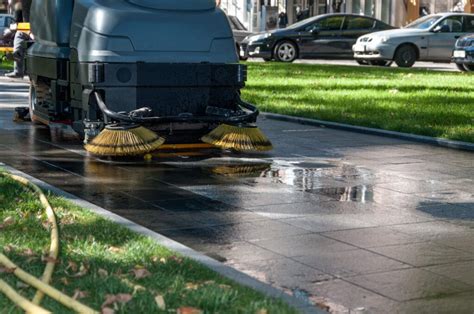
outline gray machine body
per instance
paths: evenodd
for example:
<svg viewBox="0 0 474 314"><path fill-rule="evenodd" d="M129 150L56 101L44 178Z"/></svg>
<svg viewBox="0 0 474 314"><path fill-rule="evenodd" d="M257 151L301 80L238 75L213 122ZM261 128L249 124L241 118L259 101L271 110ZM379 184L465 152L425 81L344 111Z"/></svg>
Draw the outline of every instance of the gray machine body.
<svg viewBox="0 0 474 314"><path fill-rule="evenodd" d="M238 63L232 31L224 13L216 7L215 0L48 0L33 1L31 22L37 42L30 51L31 55L49 58L69 58L70 49L77 50L78 62L122 62L179 63Z"/></svg>
<svg viewBox="0 0 474 314"><path fill-rule="evenodd" d="M236 94L245 84L245 67L239 64L232 31L224 12L215 5L216 0L33 0L31 11L31 29L35 36L35 42L27 52L27 71L34 85L47 83L51 88L51 96L35 114L57 120L71 119L75 123L87 119L98 119L101 113L90 102L91 90L101 90L110 109L128 112L145 106L152 108L155 113L162 116L183 114L204 115L208 106L231 110L235 109Z"/></svg>

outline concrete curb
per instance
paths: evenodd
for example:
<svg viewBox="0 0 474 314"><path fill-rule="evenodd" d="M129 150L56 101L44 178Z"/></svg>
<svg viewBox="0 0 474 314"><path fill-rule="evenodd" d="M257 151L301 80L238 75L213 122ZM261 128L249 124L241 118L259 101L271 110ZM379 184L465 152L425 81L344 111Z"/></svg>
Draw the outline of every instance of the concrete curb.
<svg viewBox="0 0 474 314"><path fill-rule="evenodd" d="M202 264L223 276L228 278L240 284L254 289L270 297L282 299L285 302L302 313L321 314L326 312L298 298L291 296L276 288L255 279L229 266L223 264L186 246L122 217L62 190L7 165L0 163L0 167L13 174L26 178L35 184L43 190L64 198L76 205L82 208L86 209L142 235L147 236L155 240L160 245L181 254Z"/></svg>
<svg viewBox="0 0 474 314"><path fill-rule="evenodd" d="M320 127L322 126L330 128L366 134L382 136L406 140L439 146L453 149L469 151L474 151L474 144L470 143L426 136L417 135L393 131L357 126L333 122L304 118L296 117L285 115L270 113L262 113L262 116L269 119L291 122L308 125Z"/></svg>

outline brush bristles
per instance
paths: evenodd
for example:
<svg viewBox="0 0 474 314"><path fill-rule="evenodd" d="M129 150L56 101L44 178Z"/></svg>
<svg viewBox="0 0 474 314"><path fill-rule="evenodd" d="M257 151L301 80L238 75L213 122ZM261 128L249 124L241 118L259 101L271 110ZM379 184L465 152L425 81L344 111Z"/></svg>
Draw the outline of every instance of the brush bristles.
<svg viewBox="0 0 474 314"><path fill-rule="evenodd" d="M87 145L84 148L93 155L104 156L137 156L146 154L157 149L164 144L165 140L149 129L141 127L130 129L105 129Z"/></svg>
<svg viewBox="0 0 474 314"><path fill-rule="evenodd" d="M271 143L268 139L261 131L261 130L255 127L241 127L223 124L222 124L201 139L203 142L214 145L223 149L229 149L237 151L270 151L273 147Z"/></svg>

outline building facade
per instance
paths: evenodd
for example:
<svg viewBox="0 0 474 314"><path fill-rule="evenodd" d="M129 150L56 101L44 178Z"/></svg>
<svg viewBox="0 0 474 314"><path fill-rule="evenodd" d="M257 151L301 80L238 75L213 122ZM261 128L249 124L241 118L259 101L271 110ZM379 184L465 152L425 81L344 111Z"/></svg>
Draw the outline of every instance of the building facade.
<svg viewBox="0 0 474 314"><path fill-rule="evenodd" d="M275 20L280 12L284 12L287 14L289 25L301 19L327 13L336 13L334 12L361 14L374 17L394 26L403 26L421 16L421 15L453 11L457 11L474 12L474 0L221 0L220 6L230 15L235 15L249 29L253 31L263 31L277 26Z"/></svg>

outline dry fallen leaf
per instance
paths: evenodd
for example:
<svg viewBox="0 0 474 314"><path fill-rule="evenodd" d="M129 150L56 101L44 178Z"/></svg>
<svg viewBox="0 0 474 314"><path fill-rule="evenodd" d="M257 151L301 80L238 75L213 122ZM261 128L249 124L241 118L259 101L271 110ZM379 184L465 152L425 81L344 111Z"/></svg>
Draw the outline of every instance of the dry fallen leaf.
<svg viewBox="0 0 474 314"><path fill-rule="evenodd" d="M46 263L51 263L58 264L59 261L58 260L53 258L49 256L43 256L42 255L41 260Z"/></svg>
<svg viewBox="0 0 474 314"><path fill-rule="evenodd" d="M136 279L140 279L145 278L150 276L152 274L145 268L135 268L130 271L134 274L135 278Z"/></svg>
<svg viewBox="0 0 474 314"><path fill-rule="evenodd" d="M13 217L9 216L10 217L6 217L3 221L3 225L7 226L11 225L15 223L15 221Z"/></svg>
<svg viewBox="0 0 474 314"><path fill-rule="evenodd" d="M122 253L123 251L123 249L116 247L112 246L108 248L108 251L114 253Z"/></svg>
<svg viewBox="0 0 474 314"><path fill-rule="evenodd" d="M2 224L0 224L0 230L5 228L9 226L14 224L15 222L14 218L10 216L6 218L5 218Z"/></svg>
<svg viewBox="0 0 474 314"><path fill-rule="evenodd" d="M72 298L75 300L77 300L85 298L90 294L86 291L83 291L76 289Z"/></svg>
<svg viewBox="0 0 474 314"><path fill-rule="evenodd" d="M62 277L60 280L60 281L63 285L67 285L66 286L70 284L69 280L65 277Z"/></svg>
<svg viewBox="0 0 474 314"><path fill-rule="evenodd" d="M127 303L132 300L132 295L130 294L122 294L112 295L108 294L107 296L106 294L106 299L102 305L102 309L103 308L116 303L120 303L124 304Z"/></svg>
<svg viewBox="0 0 474 314"><path fill-rule="evenodd" d="M4 245L3 249L5 253L9 253L13 251L14 250L14 246L10 244L9 244L5 246Z"/></svg>
<svg viewBox="0 0 474 314"><path fill-rule="evenodd" d="M36 256L36 255L32 249L28 248L29 249L24 250L20 255L28 257L31 257Z"/></svg>
<svg viewBox="0 0 474 314"><path fill-rule="evenodd" d="M195 283L186 283L186 289L189 290L196 290L198 289L200 285Z"/></svg>
<svg viewBox="0 0 474 314"><path fill-rule="evenodd" d="M17 269L13 268L0 267L0 273L15 273L13 272Z"/></svg>
<svg viewBox="0 0 474 314"><path fill-rule="evenodd" d="M89 271L89 267L83 263L82 262L77 273L69 273L67 270L70 267L66 268L66 273L69 277L71 277L76 278L85 276L88 272ZM74 266L76 267L72 267L71 270L76 269L77 271L77 265ZM71 263L72 263L72 265L76 264L72 262L68 262Z"/></svg>
<svg viewBox="0 0 474 314"><path fill-rule="evenodd" d="M183 258L182 258L175 256L171 256L169 259L176 262L177 264L181 264L183 262Z"/></svg>
<svg viewBox="0 0 474 314"><path fill-rule="evenodd" d="M204 284L207 285L211 285L215 284L215 281L211 280L207 280L209 281L205 281Z"/></svg>
<svg viewBox="0 0 474 314"><path fill-rule="evenodd" d="M268 310L266 309L261 309L257 311L256 314L268 314Z"/></svg>
<svg viewBox="0 0 474 314"><path fill-rule="evenodd" d="M101 314L114 314L115 312L114 310L106 307L107 308L102 308Z"/></svg>
<svg viewBox="0 0 474 314"><path fill-rule="evenodd" d="M78 267L77 263L76 263L72 261L68 261L68 265L66 269L66 270L70 270L69 269L73 272L77 272L78 271Z"/></svg>
<svg viewBox="0 0 474 314"><path fill-rule="evenodd" d="M155 297L155 301L157 305L160 310L165 310L166 308L166 304L163 296L162 295L158 295Z"/></svg>
<svg viewBox="0 0 474 314"><path fill-rule="evenodd" d="M100 268L98 271L98 275L101 277L106 277L108 276L108 272L104 269Z"/></svg>
<svg viewBox="0 0 474 314"><path fill-rule="evenodd" d="M203 312L199 309L191 307L181 307L177 309L177 314L202 314Z"/></svg>
<svg viewBox="0 0 474 314"><path fill-rule="evenodd" d="M222 289L231 289L232 287L228 285L222 284L221 284L218 286Z"/></svg>

